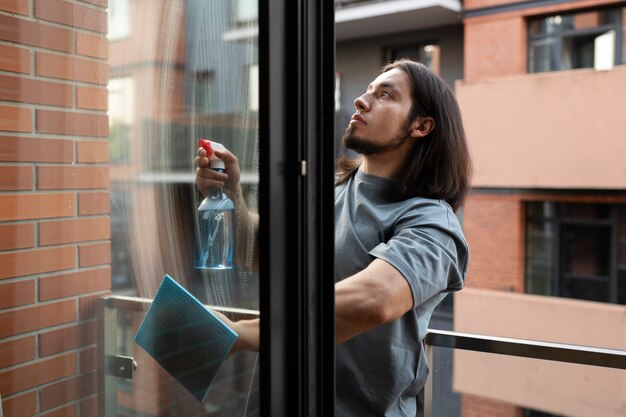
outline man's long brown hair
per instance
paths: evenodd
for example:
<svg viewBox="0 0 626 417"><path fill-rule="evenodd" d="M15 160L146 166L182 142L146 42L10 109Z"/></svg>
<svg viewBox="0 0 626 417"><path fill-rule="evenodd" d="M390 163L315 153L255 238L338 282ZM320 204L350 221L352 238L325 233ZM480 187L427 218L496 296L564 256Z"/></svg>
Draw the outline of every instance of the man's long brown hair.
<svg viewBox="0 0 626 417"><path fill-rule="evenodd" d="M418 196L445 200L455 211L462 206L470 187L472 164L458 104L451 90L445 82L424 65L407 59L402 59L383 66L381 73L397 68L407 74L411 85L412 104L409 114L409 122L419 117L432 117L435 121L434 129L430 134L417 140L407 156L406 164L395 184L388 191L387 197L395 202ZM346 182L356 171L362 162L361 158L353 159L343 156L337 162L337 185Z"/></svg>

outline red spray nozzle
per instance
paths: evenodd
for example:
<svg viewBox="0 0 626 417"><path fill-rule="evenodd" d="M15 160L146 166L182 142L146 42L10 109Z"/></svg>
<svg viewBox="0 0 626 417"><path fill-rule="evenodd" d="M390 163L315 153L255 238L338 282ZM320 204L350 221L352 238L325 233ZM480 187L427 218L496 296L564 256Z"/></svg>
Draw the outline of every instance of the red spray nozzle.
<svg viewBox="0 0 626 417"><path fill-rule="evenodd" d="M204 149L207 153L206 157L210 160L213 154L213 148L211 147L211 143L209 140L203 139L199 139L198 141L198 145Z"/></svg>

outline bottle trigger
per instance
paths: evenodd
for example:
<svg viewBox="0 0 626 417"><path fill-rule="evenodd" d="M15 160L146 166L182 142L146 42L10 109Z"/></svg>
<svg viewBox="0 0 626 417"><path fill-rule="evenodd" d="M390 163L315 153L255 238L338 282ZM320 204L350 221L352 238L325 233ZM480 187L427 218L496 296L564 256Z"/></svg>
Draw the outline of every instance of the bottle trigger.
<svg viewBox="0 0 626 417"><path fill-rule="evenodd" d="M199 139L198 141L198 145L204 149L207 153L206 157L210 160L213 155L213 149L211 146L211 141L204 139Z"/></svg>

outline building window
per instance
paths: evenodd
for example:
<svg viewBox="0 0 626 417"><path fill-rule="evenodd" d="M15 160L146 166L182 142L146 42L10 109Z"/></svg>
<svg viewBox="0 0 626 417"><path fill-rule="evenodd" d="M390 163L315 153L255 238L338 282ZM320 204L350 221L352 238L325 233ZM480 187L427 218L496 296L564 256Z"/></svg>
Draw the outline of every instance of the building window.
<svg viewBox="0 0 626 417"><path fill-rule="evenodd" d="M109 146L110 160L112 164L125 164L130 162L131 153L132 127L134 123L134 81L131 77L110 79L108 85L108 99L109 107L108 111L109 121Z"/></svg>
<svg viewBox="0 0 626 417"><path fill-rule="evenodd" d="M598 204L574 204L550 202L534 202L526 204L526 293L556 296L602 302L626 304L626 205Z"/></svg>
<svg viewBox="0 0 626 417"><path fill-rule="evenodd" d="M195 74L195 82L193 86L194 92L194 111L197 113L210 113L212 109L212 104L213 82L214 76L211 71L200 71Z"/></svg>
<svg viewBox="0 0 626 417"><path fill-rule="evenodd" d="M119 40L128 37L130 28L129 17L129 0L109 0L108 17L108 32L107 36L110 41Z"/></svg>
<svg viewBox="0 0 626 417"><path fill-rule="evenodd" d="M626 7L623 7L621 11L621 17L622 15L620 27L621 25L621 44L622 48L621 57L621 62L622 64L626 63Z"/></svg>
<svg viewBox="0 0 626 417"><path fill-rule="evenodd" d="M528 71L532 73L583 68L609 69L616 63L624 63L624 54L618 44L623 44L624 28L624 9L607 9L529 19Z"/></svg>
<svg viewBox="0 0 626 417"><path fill-rule="evenodd" d="M233 0L234 17L235 23L243 23L252 21L256 21L258 18L258 0Z"/></svg>
<svg viewBox="0 0 626 417"><path fill-rule="evenodd" d="M440 46L433 42L428 42L426 43L414 44L397 47L391 47L387 49L386 56L386 61L391 62L403 58L407 58L421 63L433 70L436 74L440 74Z"/></svg>
<svg viewBox="0 0 626 417"><path fill-rule="evenodd" d="M259 68L258 64L254 64L249 66L248 75L249 84L248 95L248 109L252 112L259 112Z"/></svg>

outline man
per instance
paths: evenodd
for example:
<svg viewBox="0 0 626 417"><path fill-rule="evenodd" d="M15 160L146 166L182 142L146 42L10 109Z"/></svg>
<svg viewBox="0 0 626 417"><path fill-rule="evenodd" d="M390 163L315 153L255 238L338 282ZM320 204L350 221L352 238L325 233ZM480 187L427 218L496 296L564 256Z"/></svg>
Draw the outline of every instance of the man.
<svg viewBox="0 0 626 417"><path fill-rule="evenodd" d="M344 145L360 154L358 159L341 158L338 162L338 177L335 200L336 355L336 416L415 416L416 398L425 382L428 371L422 343L432 312L447 293L462 289L468 262L468 249L454 211L461 207L469 187L471 163L458 105L448 86L425 66L408 60L400 60L384 67L381 73L354 102L356 110L344 135ZM243 203L239 189L228 176L207 172L203 151L198 151L196 183L201 190L229 181L235 199ZM258 349L258 321L241 321L229 324L241 335L235 349ZM236 159L227 151L216 156L222 157L236 182L239 174ZM244 224L254 224L258 219L244 213L241 218Z"/></svg>

